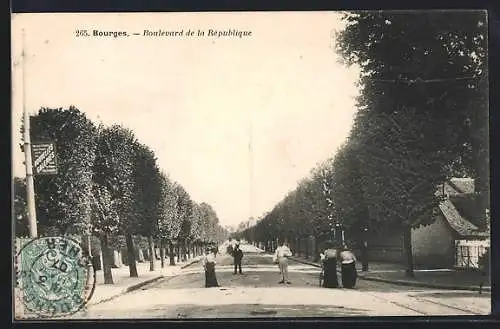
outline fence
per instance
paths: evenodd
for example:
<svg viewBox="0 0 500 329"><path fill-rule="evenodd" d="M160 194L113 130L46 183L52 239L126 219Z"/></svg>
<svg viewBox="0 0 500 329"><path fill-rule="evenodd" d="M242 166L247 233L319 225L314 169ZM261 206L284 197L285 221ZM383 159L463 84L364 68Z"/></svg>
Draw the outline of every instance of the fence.
<svg viewBox="0 0 500 329"><path fill-rule="evenodd" d="M455 246L456 255L455 256L455 267L463 269L480 269L479 259L485 254L490 245L489 240L457 240Z"/></svg>

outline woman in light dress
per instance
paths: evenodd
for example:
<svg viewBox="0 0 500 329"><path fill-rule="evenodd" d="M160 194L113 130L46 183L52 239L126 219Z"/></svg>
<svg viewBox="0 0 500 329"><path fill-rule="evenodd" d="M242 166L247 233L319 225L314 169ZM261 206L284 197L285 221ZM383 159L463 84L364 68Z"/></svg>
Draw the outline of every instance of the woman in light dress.
<svg viewBox="0 0 500 329"><path fill-rule="evenodd" d="M219 287L216 276L215 271L216 257L214 248L207 248L205 256L203 259L203 265L205 272L205 287L209 288L210 287Z"/></svg>

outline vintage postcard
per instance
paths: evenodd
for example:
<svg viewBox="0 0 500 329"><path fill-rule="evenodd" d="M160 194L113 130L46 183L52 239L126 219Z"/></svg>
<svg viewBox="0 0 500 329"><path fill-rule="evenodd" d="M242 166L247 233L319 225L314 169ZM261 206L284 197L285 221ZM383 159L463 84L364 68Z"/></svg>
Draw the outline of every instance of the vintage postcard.
<svg viewBox="0 0 500 329"><path fill-rule="evenodd" d="M12 16L12 60L13 248L14 279L12 283L14 320L243 318L487 315L491 312L489 199L488 18L486 11L323 11L319 12L265 12L18 14Z"/></svg>

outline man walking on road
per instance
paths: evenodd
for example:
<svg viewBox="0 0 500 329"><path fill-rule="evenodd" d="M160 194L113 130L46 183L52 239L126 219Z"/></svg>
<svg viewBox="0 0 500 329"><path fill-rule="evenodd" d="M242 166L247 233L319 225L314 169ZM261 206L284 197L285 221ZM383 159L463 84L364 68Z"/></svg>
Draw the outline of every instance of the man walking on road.
<svg viewBox="0 0 500 329"><path fill-rule="evenodd" d="M243 253L239 246L239 243L237 243L233 251L234 263L234 274L237 274L237 270L239 270L239 274L242 274L241 264L243 256Z"/></svg>
<svg viewBox="0 0 500 329"><path fill-rule="evenodd" d="M281 277L282 275L282 280L278 282L281 284L286 282L286 284L291 284L291 283L288 278L288 257L292 257L292 253L290 249L284 243L284 241L281 241L280 245L276 250L274 257L275 262L277 262L279 266L280 272Z"/></svg>

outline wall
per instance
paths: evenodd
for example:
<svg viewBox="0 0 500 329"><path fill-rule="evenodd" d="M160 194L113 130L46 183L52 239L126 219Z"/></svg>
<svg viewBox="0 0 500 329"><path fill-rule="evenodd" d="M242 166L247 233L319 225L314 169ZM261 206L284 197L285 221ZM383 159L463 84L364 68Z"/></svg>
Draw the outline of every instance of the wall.
<svg viewBox="0 0 500 329"><path fill-rule="evenodd" d="M433 224L412 230L412 249L415 266L419 268L448 268L453 266L454 260L454 241L451 230L443 218L440 215ZM395 231L391 232L382 232L378 234L372 234L369 238L368 244L369 256L370 261L390 262L403 264L406 263L402 232Z"/></svg>
<svg viewBox="0 0 500 329"><path fill-rule="evenodd" d="M403 244L403 236L402 232L395 231L393 232L382 232L377 234L373 233L369 236L368 245L368 257L369 261L391 262L398 263L405 263Z"/></svg>
<svg viewBox="0 0 500 329"><path fill-rule="evenodd" d="M450 228L442 216L437 216L435 222L429 225L417 228L412 230L412 249L414 257L414 261L415 265L423 267L440 268L448 268L452 266L454 262L454 240Z"/></svg>

